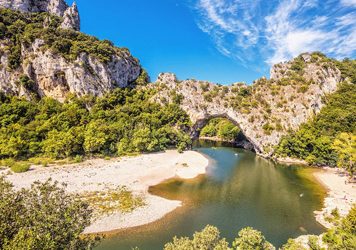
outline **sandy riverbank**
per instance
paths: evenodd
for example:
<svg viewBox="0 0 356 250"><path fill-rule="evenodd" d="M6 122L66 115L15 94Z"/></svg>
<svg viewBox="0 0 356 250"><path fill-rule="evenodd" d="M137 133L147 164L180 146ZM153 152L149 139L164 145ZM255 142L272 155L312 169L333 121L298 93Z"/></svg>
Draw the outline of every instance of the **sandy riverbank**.
<svg viewBox="0 0 356 250"><path fill-rule="evenodd" d="M146 205L126 214L116 212L110 215L101 216L86 229L84 233L89 233L106 232L131 227L143 225L152 222L161 218L181 205L181 201L174 201L155 196L148 193L149 186L155 185L167 179L175 177L189 179L205 173L209 162L202 154L194 151L187 151L181 154L174 150L169 150L165 152L149 154L145 154L133 157L126 157L109 160L97 159L89 160L79 164L56 166L51 166L46 168L40 167L34 167L28 172L20 174L13 174L7 175L7 179L13 183L16 188L29 188L34 181L45 181L50 178L54 181L62 182L66 182L68 192L79 193L102 191L108 188L114 188L120 186L125 186L136 194L143 195ZM0 174L5 173L4 169Z"/></svg>
<svg viewBox="0 0 356 250"><path fill-rule="evenodd" d="M316 220L325 227L329 229L333 225L326 221L324 217L330 215L331 211L336 208L338 209L339 213L342 217L347 215L352 206L352 205L356 203L356 183L349 183L347 175L342 171L338 169L328 168L323 168L323 169L314 173L314 175L320 183L326 187L328 191L328 194L324 201L324 208L320 211L315 211Z"/></svg>
<svg viewBox="0 0 356 250"><path fill-rule="evenodd" d="M356 203L356 183L349 183L347 175L341 170L333 168L323 168L313 173L318 182L324 186L328 191L327 196L324 201L324 208L320 211L314 211L315 215L317 221L326 228L330 228L334 225L324 219L330 215L332 210L336 208L338 209L339 213L342 217L346 216L351 209L352 205ZM306 248L304 249L310 249L308 244L310 235L302 235L295 239L295 240L300 243ZM326 245L322 240L323 234L317 236L318 244L323 248L327 249Z"/></svg>

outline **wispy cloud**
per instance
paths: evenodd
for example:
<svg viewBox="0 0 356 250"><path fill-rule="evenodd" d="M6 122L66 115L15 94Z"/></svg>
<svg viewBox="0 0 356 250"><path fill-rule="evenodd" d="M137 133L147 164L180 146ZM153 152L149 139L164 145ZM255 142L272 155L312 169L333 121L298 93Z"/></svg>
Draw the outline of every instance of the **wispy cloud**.
<svg viewBox="0 0 356 250"><path fill-rule="evenodd" d="M354 6L355 8L356 4L356 0L341 0L341 4L345 6Z"/></svg>
<svg viewBox="0 0 356 250"><path fill-rule="evenodd" d="M356 0L274 0L264 1L258 0L254 1L240 0L197 0L196 9L198 16L197 20L199 28L209 34L215 43L218 50L225 55L238 60L247 65L251 62L258 67L264 67L269 64L287 60L303 52L316 51L322 51L330 56L338 58L349 57L355 57L356 53Z"/></svg>

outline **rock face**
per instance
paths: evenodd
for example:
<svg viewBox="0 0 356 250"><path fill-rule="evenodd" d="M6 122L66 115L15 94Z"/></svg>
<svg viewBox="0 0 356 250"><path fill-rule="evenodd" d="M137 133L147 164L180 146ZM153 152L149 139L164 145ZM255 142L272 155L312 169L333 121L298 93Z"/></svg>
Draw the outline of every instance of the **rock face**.
<svg viewBox="0 0 356 250"><path fill-rule="evenodd" d="M4 65L0 68L0 90L8 94L29 97L33 91L30 91L19 83L21 76L25 75L34 81L35 86L33 90L41 97L46 96L54 98L60 101L64 100L69 92L81 96L89 94L99 96L117 87L126 87L140 75L141 67L137 59L133 58L128 51L123 50L113 55L111 61L107 63L103 63L90 55L83 53L74 61L68 61L60 55L44 49L45 43L41 40L37 39L31 46L27 47L22 46L21 51L23 62L19 68L15 70L9 70L6 66L9 58L6 53L0 56L0 65ZM0 50L4 45L0 45Z"/></svg>
<svg viewBox="0 0 356 250"><path fill-rule="evenodd" d="M265 156L272 155L274 146L278 144L282 136L295 129L308 120L313 114L318 113L323 106L323 98L326 94L336 91L337 85L341 80L341 72L332 64L319 61L311 62L306 54L302 61L304 68L297 74L293 69L293 61L275 66L271 69L271 79L262 78L258 80L250 87L243 84L235 84L231 86L222 86L207 82L192 80L178 81L175 75L169 73L161 74L154 87L159 89L155 99L160 102L173 102L178 99L181 107L188 113L193 123L192 136L198 135L200 130L211 118L222 117L229 119L240 128L244 135L252 144L256 152Z"/></svg>
<svg viewBox="0 0 356 250"><path fill-rule="evenodd" d="M62 28L70 28L76 30L80 30L80 20L79 13L75 2L70 8L64 0L0 0L0 7L7 8L23 12L47 12L58 16L63 18Z"/></svg>

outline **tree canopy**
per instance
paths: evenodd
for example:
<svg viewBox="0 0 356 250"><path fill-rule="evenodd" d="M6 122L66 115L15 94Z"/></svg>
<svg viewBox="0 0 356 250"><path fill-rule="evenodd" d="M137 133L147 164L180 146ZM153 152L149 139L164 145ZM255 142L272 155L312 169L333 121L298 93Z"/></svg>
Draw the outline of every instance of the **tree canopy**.
<svg viewBox="0 0 356 250"><path fill-rule="evenodd" d="M47 97L40 100L29 101L18 97L4 97L0 102L0 159L12 158L19 159L26 159L39 156L58 159L83 155L122 155L132 153L159 151L173 146L183 150L192 143L186 128L191 124L188 115L176 104L162 105L149 101L154 92L150 90L122 89L118 88L102 97L86 97L80 98L70 97L63 103Z"/></svg>
<svg viewBox="0 0 356 250"><path fill-rule="evenodd" d="M34 183L30 189L23 189L19 191L14 190L11 184L4 179L4 177L0 177L0 249L9 250L32 249L54 250L66 249L70 250L79 249L91 249L99 240L95 238L81 235L84 230L91 222L92 211L89 207L87 203L83 202L76 196L70 195L65 192L65 188L49 181L42 183Z"/></svg>

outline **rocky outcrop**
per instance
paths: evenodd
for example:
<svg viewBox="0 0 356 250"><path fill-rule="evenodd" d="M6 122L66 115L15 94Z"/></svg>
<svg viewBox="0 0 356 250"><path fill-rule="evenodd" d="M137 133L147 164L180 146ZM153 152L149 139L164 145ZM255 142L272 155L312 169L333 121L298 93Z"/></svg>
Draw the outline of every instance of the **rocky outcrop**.
<svg viewBox="0 0 356 250"><path fill-rule="evenodd" d="M72 6L67 8L65 11L63 15L63 21L61 25L62 28L66 29L71 28L78 31L80 30L80 18L78 9L76 3L74 2Z"/></svg>
<svg viewBox="0 0 356 250"><path fill-rule="evenodd" d="M252 86L237 84L226 86L217 85L209 82L192 80L178 81L175 75L168 73L162 74L158 77L157 82L153 87L159 90L154 100L161 102L179 102L181 107L188 113L193 123L192 135L196 136L200 130L211 118L224 117L230 120L240 128L244 135L251 143L257 153L266 156L271 155L275 146L279 143L282 136L288 134L289 131L297 129L300 125L308 120L313 114L318 113L324 104L323 99L326 94L336 91L338 84L341 80L341 73L332 63L319 60L314 57L314 61L309 60L310 56L305 55L297 60L302 60L303 68L297 72L293 68L293 61L273 67L271 74L271 79L262 78L254 82Z"/></svg>
<svg viewBox="0 0 356 250"><path fill-rule="evenodd" d="M76 30L80 30L80 20L79 13L75 1L71 7L68 6L64 0L4 0L0 0L0 7L7 8L23 12L46 12L63 18L62 28L70 28Z"/></svg>
<svg viewBox="0 0 356 250"><path fill-rule="evenodd" d="M6 52L0 56L0 90L8 94L23 96L30 98L33 93L37 93L41 97L48 96L63 101L69 93L73 93L79 96L90 94L91 95L100 96L109 91L118 87L126 87L140 75L141 67L137 59L133 58L127 50L121 50L116 52L112 57L110 62L105 63L86 53L81 53L79 57L73 61L69 61L59 54L54 53L50 50L44 49L45 45L42 40L37 39L31 46L22 46L21 50L22 60L21 66L17 70L12 70L7 67L9 56ZM25 86L20 82L23 76L28 77L33 86ZM6 45L0 43L0 51Z"/></svg>

